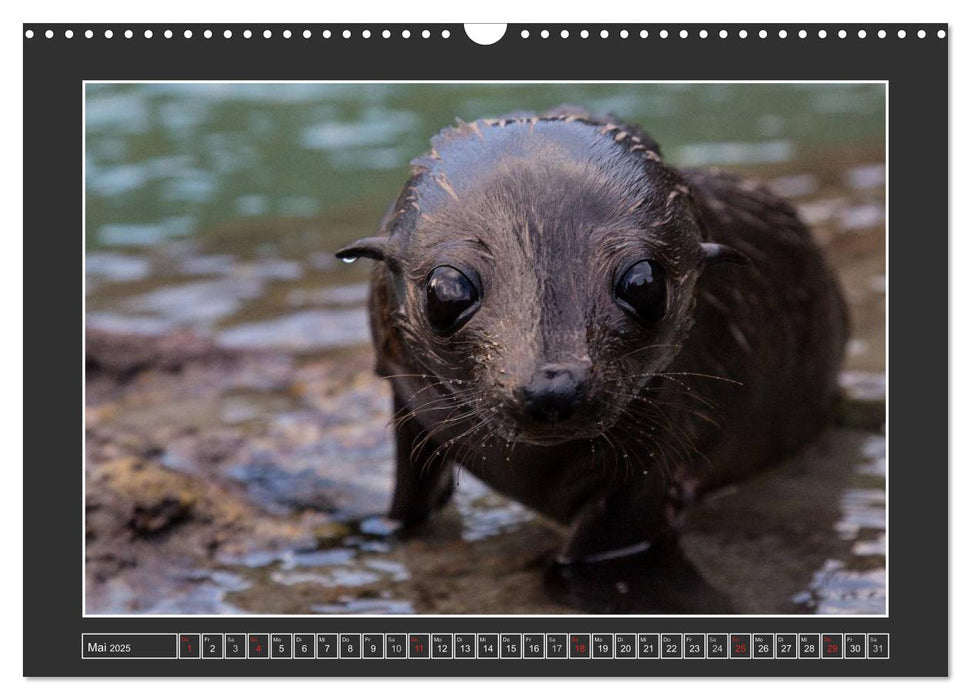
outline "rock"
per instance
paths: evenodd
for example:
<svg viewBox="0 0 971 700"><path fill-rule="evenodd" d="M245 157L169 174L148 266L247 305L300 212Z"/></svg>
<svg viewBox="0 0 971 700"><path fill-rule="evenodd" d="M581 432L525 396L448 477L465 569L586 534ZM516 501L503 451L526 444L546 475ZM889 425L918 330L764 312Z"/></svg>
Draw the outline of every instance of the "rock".
<svg viewBox="0 0 971 700"><path fill-rule="evenodd" d="M127 381L142 372L152 369L175 373L191 362L232 362L236 356L229 350L217 348L211 341L185 331L159 336L149 336L130 334L115 334L88 328L86 334L86 373L89 380L104 375L118 381Z"/></svg>
<svg viewBox="0 0 971 700"><path fill-rule="evenodd" d="M851 371L841 373L840 379L841 395L838 402L836 416L838 424L852 428L880 432L886 422L886 376L882 373Z"/></svg>

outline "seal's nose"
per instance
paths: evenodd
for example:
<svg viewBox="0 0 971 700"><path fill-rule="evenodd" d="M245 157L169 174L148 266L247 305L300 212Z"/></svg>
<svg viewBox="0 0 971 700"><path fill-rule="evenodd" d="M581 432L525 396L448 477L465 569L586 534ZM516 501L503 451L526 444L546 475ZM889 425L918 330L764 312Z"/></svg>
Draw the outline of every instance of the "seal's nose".
<svg viewBox="0 0 971 700"><path fill-rule="evenodd" d="M534 419L549 422L554 422L567 419L573 414L583 394L587 373L587 366L551 363L540 368L533 377L529 384L521 389L522 399L528 415Z"/></svg>

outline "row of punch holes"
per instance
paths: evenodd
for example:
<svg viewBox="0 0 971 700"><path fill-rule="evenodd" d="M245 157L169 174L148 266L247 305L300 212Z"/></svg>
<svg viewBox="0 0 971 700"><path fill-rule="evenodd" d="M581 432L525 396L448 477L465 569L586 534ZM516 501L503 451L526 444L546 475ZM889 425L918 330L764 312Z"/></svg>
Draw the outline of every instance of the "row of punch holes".
<svg viewBox="0 0 971 700"><path fill-rule="evenodd" d="M363 29L355 32L350 29L336 30L325 29L317 34L310 29L298 30L284 29L279 31L279 35L286 39L301 37L308 39L318 36L324 39L337 38L390 38L397 35L404 39L417 38L429 39L434 35L430 29L417 30L403 29L393 31L389 29L377 30ZM865 29L850 31L843 29L829 31L825 29L810 31L805 29L793 30L782 29L776 30L752 29L751 36L766 39L770 36L776 36L780 39L794 38L805 39L811 36L824 39L834 36L840 39L855 36L861 40L874 35L880 40L894 34L884 29L875 30L872 35ZM648 29L629 29L591 31L587 29L576 30L562 29L557 32L544 29L531 33L528 28L520 31L520 39L559 37L564 40L576 36L582 39L593 37L607 39L616 36L622 39L633 37L647 39L652 36ZM743 28L736 31L698 29L691 32L687 29L673 30L661 29L656 32L656 37L661 39L676 38L685 39L696 37L701 39L714 38L726 39L734 35L741 39L750 37L749 30ZM248 29L238 30L226 29L221 31L206 29L200 31L198 35L206 39L217 38L231 39L238 36L246 39L262 36L265 40L275 37L274 30L266 29L261 32ZM114 30L106 29L100 34L91 29L75 31L71 29L64 29L63 38L70 39L75 37L112 39L116 36ZM139 35L147 39L156 38L156 31L148 28L138 33L131 29L119 30L119 35L129 40ZM177 33L171 29L158 30L158 37L171 39L180 33L183 38L190 39L197 35L190 28ZM443 39L448 39L452 36L449 28L434 32ZM929 35L925 29L918 29L914 35L921 40ZM906 29L899 29L896 33L897 38L904 39L909 35ZM52 39L57 35L51 28L41 34L48 39ZM943 28L936 32L937 38L944 39L948 34ZM30 39L37 35L31 29L26 29L25 38Z"/></svg>
<svg viewBox="0 0 971 700"><path fill-rule="evenodd" d="M261 36L265 39L271 39L276 35L272 29L266 29L261 32L248 29L234 31L230 29L220 30L204 29L197 35L205 39L218 38L231 39L235 37L241 37L245 39ZM157 37L171 39L179 34L186 39L192 39L196 33L189 29L179 32L168 29L156 31L151 29L137 32L131 29L119 30L119 36L129 39L141 36L148 40ZM102 35L90 29L76 33L71 28L63 31L64 38L70 39L76 36L88 39L97 38L113 39L116 35L113 29L105 29ZM351 29L335 30L325 29L317 35L324 39L341 37L348 40L356 35ZM288 39L301 36L305 39L312 39L316 34L309 29L299 30L283 29L278 35ZM356 34L358 38L368 39L379 36L388 40L395 34L389 29L373 32L367 28ZM408 29L402 29L399 37L406 39L417 37L428 39L432 37L432 33L429 29L413 32ZM52 39L57 35L53 30L49 29L42 33L45 38ZM452 36L450 30L443 29L439 34L442 39L448 39ZM27 28L24 36L29 39L34 38L36 32Z"/></svg>
<svg viewBox="0 0 971 700"><path fill-rule="evenodd" d="M674 38L687 39L693 36L702 39L716 36L721 39L727 39L735 32L724 29L710 32L702 28L693 33L685 28L677 31L664 29L659 30L656 35L660 39ZM751 33L764 40L773 34L780 39L795 37L805 39L813 33L808 30L800 29L791 33L786 29L773 30L761 29ZM642 39L648 39L651 35L647 29L633 30L621 29L615 33L622 39L636 36ZM837 38L844 39L853 34L845 29L840 29L832 32ZM583 40L595 35L585 28L576 33ZM820 39L825 39L831 35L827 29L820 29L814 34ZM546 29L538 31L539 38L545 39L556 36ZM737 31L737 38L745 39L750 36L749 30L742 28ZM860 29L854 33L861 39L866 39L869 35L866 29ZM886 29L880 29L875 32L877 38L884 39L889 35ZM599 32L600 39L608 39L611 35L610 30L604 29ZM570 30L564 29L559 32L559 38L568 39L571 35ZM896 36L901 39L907 38L907 30L901 29L896 32ZM926 30L921 29L916 32L917 38L923 39L928 35ZM524 39L530 38L530 31L524 28L519 36ZM938 38L946 38L946 31L942 29L937 32Z"/></svg>

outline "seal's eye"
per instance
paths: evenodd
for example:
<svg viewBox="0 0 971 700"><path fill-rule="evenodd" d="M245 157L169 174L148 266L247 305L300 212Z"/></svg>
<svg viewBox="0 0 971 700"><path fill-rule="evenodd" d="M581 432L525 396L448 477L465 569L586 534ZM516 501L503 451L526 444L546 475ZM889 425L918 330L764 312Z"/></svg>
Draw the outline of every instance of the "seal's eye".
<svg viewBox="0 0 971 700"><path fill-rule="evenodd" d="M425 289L428 319L433 329L442 334L456 330L469 318L473 315L479 304L479 292L471 280L463 273L451 266L438 266L427 277Z"/></svg>
<svg viewBox="0 0 971 700"><path fill-rule="evenodd" d="M666 311L667 292L665 271L655 260L645 259L632 264L620 277L614 291L615 301L623 310L645 325L650 326L659 321Z"/></svg>

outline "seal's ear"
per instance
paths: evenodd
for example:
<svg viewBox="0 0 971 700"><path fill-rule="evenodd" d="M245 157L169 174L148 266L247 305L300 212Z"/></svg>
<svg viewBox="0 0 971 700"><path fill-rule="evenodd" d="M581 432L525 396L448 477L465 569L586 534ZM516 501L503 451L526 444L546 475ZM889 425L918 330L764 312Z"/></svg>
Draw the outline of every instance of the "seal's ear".
<svg viewBox="0 0 971 700"><path fill-rule="evenodd" d="M366 258L381 261L385 260L388 243L388 238L382 237L368 237L356 241L348 245L337 251L335 255L346 262L352 262L358 258Z"/></svg>
<svg viewBox="0 0 971 700"><path fill-rule="evenodd" d="M702 248L705 260L708 265L726 262L748 266L752 264L750 258L743 253L730 246L716 243L707 242L702 244Z"/></svg>

